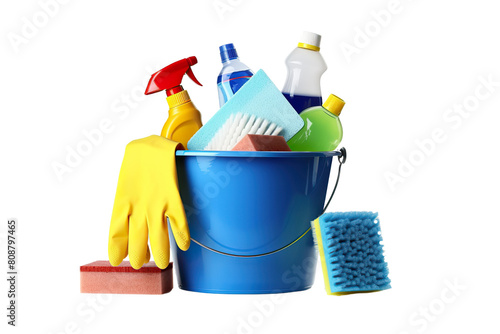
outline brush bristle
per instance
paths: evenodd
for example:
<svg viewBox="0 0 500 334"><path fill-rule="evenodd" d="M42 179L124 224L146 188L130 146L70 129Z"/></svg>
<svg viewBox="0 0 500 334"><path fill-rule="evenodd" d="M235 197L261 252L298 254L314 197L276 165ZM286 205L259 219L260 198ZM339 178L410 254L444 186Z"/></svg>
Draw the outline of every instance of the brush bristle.
<svg viewBox="0 0 500 334"><path fill-rule="evenodd" d="M223 125L216 133L212 139L203 150L220 150L225 151L230 150L244 137L248 134L256 134L279 135L283 129L275 124L265 119L254 117L256 116L241 113L237 113L231 115Z"/></svg>
<svg viewBox="0 0 500 334"><path fill-rule="evenodd" d="M330 293L337 294L358 292L377 291L391 288L388 276L388 267L383 254L382 238L377 213L367 212L346 212L344 213L329 213L322 215L319 219L320 232L317 236L322 238L323 250L325 258L327 273L330 289Z"/></svg>

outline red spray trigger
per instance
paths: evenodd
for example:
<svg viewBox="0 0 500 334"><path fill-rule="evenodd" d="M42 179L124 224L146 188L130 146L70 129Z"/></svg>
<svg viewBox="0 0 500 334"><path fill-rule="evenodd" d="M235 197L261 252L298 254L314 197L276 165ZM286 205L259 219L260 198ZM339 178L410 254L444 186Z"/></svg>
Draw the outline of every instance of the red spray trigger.
<svg viewBox="0 0 500 334"><path fill-rule="evenodd" d="M189 68L186 72L186 73L190 79L196 83L197 84L201 86L203 85L198 81L193 72L191 68Z"/></svg>
<svg viewBox="0 0 500 334"><path fill-rule="evenodd" d="M191 67L197 63L197 58L193 56L191 57L182 59L167 66L152 75L148 84L145 93L147 95L152 94L163 90L167 90L167 96L177 93L183 90L181 84L182 79L185 73L198 85L203 86L197 79L192 71Z"/></svg>

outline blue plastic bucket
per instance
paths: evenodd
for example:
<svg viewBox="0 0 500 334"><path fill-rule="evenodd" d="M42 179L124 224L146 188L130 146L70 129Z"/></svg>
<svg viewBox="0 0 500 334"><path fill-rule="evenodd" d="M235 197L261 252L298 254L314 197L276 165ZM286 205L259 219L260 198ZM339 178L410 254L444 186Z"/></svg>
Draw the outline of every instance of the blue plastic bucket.
<svg viewBox="0 0 500 334"><path fill-rule="evenodd" d="M333 156L339 156L340 152L247 152L177 151L176 158L180 193L185 209L192 239L190 248L183 252L175 246L173 252L179 286L185 290L210 293L243 294L274 293L306 290L313 284L317 259L309 222L318 217L323 209Z"/></svg>

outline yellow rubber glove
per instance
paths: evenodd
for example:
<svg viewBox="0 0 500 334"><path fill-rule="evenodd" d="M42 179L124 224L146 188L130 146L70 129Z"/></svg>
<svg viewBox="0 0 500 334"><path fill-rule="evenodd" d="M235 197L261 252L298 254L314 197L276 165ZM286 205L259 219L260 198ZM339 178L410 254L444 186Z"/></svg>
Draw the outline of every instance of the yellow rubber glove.
<svg viewBox="0 0 500 334"><path fill-rule="evenodd" d="M118 266L128 254L131 266L136 269L141 268L143 264L149 262L150 256L148 245L148 232L152 252L156 265L163 270L169 265L170 253L167 216L176 242L180 249L187 250L190 244L190 235L185 213L179 194L175 157L175 151L182 148L181 144L159 136L152 136L130 142L126 148L120 172L111 221L108 248L108 254L111 265Z"/></svg>

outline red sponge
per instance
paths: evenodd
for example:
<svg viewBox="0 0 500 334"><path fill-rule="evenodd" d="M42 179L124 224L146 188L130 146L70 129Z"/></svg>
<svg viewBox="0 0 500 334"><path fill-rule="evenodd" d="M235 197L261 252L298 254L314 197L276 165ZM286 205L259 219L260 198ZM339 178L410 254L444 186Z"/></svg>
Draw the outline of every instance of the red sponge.
<svg viewBox="0 0 500 334"><path fill-rule="evenodd" d="M244 137L234 146L233 151L292 151L288 145L285 140L283 136L259 135L255 135L249 134Z"/></svg>
<svg viewBox="0 0 500 334"><path fill-rule="evenodd" d="M172 263L165 269L159 269L153 261L146 264L139 270L132 268L129 262L125 261L116 267L111 266L108 261L97 261L80 267L80 280L82 293L101 293L124 294L162 294L170 292L173 287Z"/></svg>

